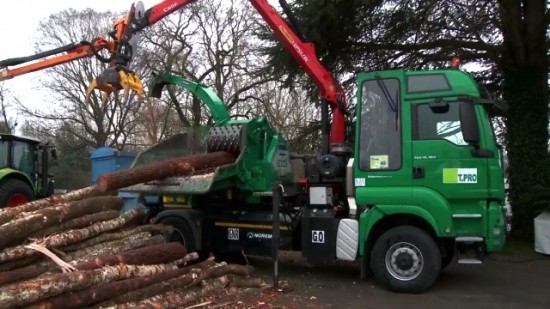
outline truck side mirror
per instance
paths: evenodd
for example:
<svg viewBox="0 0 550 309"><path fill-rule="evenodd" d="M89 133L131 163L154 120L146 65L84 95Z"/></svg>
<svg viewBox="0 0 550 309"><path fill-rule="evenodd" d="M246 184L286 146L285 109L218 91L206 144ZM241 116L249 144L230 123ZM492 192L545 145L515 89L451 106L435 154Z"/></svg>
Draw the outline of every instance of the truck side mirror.
<svg viewBox="0 0 550 309"><path fill-rule="evenodd" d="M459 107L459 117L464 141L478 149L480 140L479 131L476 115L474 107L474 103L471 99L466 101L461 101Z"/></svg>

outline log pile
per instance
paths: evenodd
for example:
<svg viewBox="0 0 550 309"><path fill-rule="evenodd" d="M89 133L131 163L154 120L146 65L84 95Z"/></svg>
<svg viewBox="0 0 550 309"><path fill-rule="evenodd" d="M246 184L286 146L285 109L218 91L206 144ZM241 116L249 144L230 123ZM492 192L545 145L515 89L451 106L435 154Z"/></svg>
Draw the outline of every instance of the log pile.
<svg viewBox="0 0 550 309"><path fill-rule="evenodd" d="M200 302L211 294L226 295L237 286L245 286L253 281L254 288L263 285L262 281L250 277L252 267L219 262L213 257L200 261L196 252L188 252L181 243L167 242L168 236L173 232L170 227L158 224L144 224L146 213L141 209L133 209L121 215L122 200L116 196L106 195L109 191L118 189L116 181L103 188L89 187L63 195L32 202L18 207L0 210L0 308L177 308L191 306ZM121 183L128 185L128 177L118 178L111 175L111 179L124 179Z"/></svg>

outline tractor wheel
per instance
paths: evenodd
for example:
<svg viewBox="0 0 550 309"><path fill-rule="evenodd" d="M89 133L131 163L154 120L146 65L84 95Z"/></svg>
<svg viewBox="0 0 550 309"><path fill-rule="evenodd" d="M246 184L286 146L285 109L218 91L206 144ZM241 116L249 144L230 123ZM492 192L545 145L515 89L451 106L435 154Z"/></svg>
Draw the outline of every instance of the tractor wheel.
<svg viewBox="0 0 550 309"><path fill-rule="evenodd" d="M172 217L166 217L161 219L159 223L173 227L175 230L169 237L167 241L172 242L179 242L183 244L188 252L196 252L196 246L194 237L193 233L191 229L186 221L178 217L170 216Z"/></svg>
<svg viewBox="0 0 550 309"><path fill-rule="evenodd" d="M371 253L371 265L374 275L378 282L384 285L391 290L396 292L413 293L420 293L425 291L432 286L440 274L441 268L441 255L439 247L431 236L421 229L413 226L398 226L387 231L378 238Z"/></svg>
<svg viewBox="0 0 550 309"><path fill-rule="evenodd" d="M13 207L21 205L33 200L35 199L34 193L31 187L22 180L11 178L13 179L7 179L0 182L0 208L9 207Z"/></svg>

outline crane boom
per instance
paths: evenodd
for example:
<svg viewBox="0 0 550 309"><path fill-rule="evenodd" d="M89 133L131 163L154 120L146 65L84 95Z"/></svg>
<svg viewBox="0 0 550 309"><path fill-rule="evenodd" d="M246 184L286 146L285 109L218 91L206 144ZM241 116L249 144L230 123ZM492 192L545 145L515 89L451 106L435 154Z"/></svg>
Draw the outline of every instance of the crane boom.
<svg viewBox="0 0 550 309"><path fill-rule="evenodd" d="M331 74L319 60L312 43L304 42L292 29L273 7L265 0L250 0L251 3L273 31L279 40L287 49L293 57L313 80L319 88L320 97L328 103L332 110L333 115L332 124L330 132L330 144L342 144L345 140L345 107L346 103L344 91Z"/></svg>

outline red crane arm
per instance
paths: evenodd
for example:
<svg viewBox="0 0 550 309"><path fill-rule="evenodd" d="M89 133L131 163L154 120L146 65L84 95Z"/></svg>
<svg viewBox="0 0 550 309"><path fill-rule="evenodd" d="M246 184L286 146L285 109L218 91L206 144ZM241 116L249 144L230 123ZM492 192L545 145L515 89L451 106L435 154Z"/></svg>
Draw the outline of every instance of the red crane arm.
<svg viewBox="0 0 550 309"><path fill-rule="evenodd" d="M303 42L298 36L272 6L265 0L250 0L253 6L267 23L274 32L277 37L289 51L294 58L314 81L320 89L320 96L325 99L330 106L332 110L333 115L330 138L330 143L343 143L345 139L345 96L341 86L335 80L332 75L319 61L312 43Z"/></svg>
<svg viewBox="0 0 550 309"><path fill-rule="evenodd" d="M155 5L146 11L145 15L147 23L144 25L137 26L140 27L145 27L151 25L155 23L179 9L186 5L196 1L197 0L167 0Z"/></svg>

